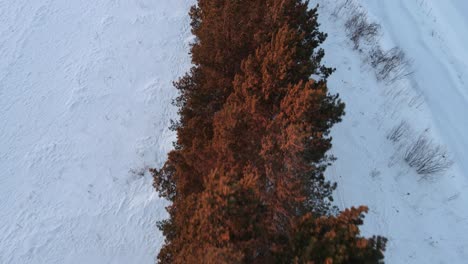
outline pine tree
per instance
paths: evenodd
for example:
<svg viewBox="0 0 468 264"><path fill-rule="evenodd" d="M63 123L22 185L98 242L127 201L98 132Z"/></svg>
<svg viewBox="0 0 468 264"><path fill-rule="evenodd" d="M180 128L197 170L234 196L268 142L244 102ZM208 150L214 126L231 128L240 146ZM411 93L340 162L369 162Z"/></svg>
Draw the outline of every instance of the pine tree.
<svg viewBox="0 0 468 264"><path fill-rule="evenodd" d="M271 41L263 45L242 64L242 73L237 76L234 82L234 91L228 99L224 107L215 117L214 151L227 162L237 166L240 176L244 166L254 166L259 176L262 200L267 209L262 217L268 227L265 234L265 244L256 246L264 252L255 252L265 258L260 263L288 251L294 223L304 214L312 211L318 214L325 214L330 212L329 198L334 186L324 180L321 165L328 160L324 154L331 146L330 139L325 137L332 125L339 120L343 112L343 104L328 94L325 84L310 80L304 81L294 78L298 57L296 46L302 39L302 33L285 26L275 33ZM296 79L298 83L290 83Z"/></svg>
<svg viewBox="0 0 468 264"><path fill-rule="evenodd" d="M153 170L155 181L154 185L159 194L173 202L167 209L171 218L159 224L166 238L166 242L158 257L160 263L359 263L378 263L383 257L385 239L378 237L366 239L359 236L359 228L365 208L353 209L334 216L336 212L332 204L332 193L336 186L325 179L324 170L333 159L326 154L331 147L330 129L344 115L344 105L337 96L328 94L326 78L334 71L320 64L325 52L318 47L327 36L318 30L317 8L309 10L308 3L297 0L199 0L198 5L191 9L192 26L196 41L192 48L193 69L175 85L181 94L176 101L181 119L174 126L179 138L162 170ZM319 76L319 80L310 80L312 74Z"/></svg>
<svg viewBox="0 0 468 264"><path fill-rule="evenodd" d="M294 263L335 263L364 264L383 263L383 252L385 249L386 239L382 237L374 237L366 239L359 236L359 226L363 224L364 213L368 211L367 207L361 206L362 207L347 209L337 216L321 217L317 218L309 214L305 215L297 224L293 244L293 248L290 252L294 254Z"/></svg>
<svg viewBox="0 0 468 264"><path fill-rule="evenodd" d="M215 171L207 179L205 191L200 194L199 202L187 228L188 232L186 238L190 240L178 255L175 263L243 263L256 249L257 239L261 237L263 226L257 216L264 210L259 198L256 174L245 172L245 176L240 181L236 181L229 172Z"/></svg>
<svg viewBox="0 0 468 264"><path fill-rule="evenodd" d="M159 170L152 170L155 179L154 186L161 196L172 201L172 205L167 208L171 218L160 225L167 242L159 256L170 255L181 250L184 244L181 239L175 239L181 236L182 230L188 215L195 210L195 206L198 202L198 194L204 190L204 179L215 167L211 149L211 142L213 135L213 127L212 122L214 114L221 108L232 89L232 80L239 70L242 59L255 49L255 35L252 31L262 24L264 19L261 10L265 10L265 1L223 1L201 0L191 10L192 25L193 33L196 37L196 41L193 45L191 53L194 66L188 74L174 84L181 94L174 102L179 108L180 120L174 123L172 128L177 131L178 139L175 145L175 150L171 152L165 165Z"/></svg>

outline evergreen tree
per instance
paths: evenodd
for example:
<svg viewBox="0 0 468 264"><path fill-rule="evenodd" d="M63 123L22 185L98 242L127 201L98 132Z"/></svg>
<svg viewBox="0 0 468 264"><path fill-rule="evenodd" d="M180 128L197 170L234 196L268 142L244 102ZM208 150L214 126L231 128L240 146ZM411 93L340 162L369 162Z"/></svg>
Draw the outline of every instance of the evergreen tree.
<svg viewBox="0 0 468 264"><path fill-rule="evenodd" d="M326 155L331 146L330 129L344 115L344 104L340 102L337 95L329 95L325 80L334 70L320 65L324 52L318 47L325 39L326 35L318 31L317 8L308 10L308 3L297 0L199 0L198 6L191 8L192 26L196 41L192 48L193 70L176 84L181 94L175 103L180 107L180 121L174 125L179 139L162 170L152 170L155 180L154 186L162 196L173 202L167 209L171 219L161 222L160 227L166 237L166 242L158 257L160 263L359 263L378 263L383 257L385 240L379 237L366 239L359 236L359 228L365 208L353 209L334 216L335 210L331 205L332 193L336 186L326 180L323 174L326 167L333 158ZM320 76L318 80L310 80L312 74Z"/></svg>
<svg viewBox="0 0 468 264"><path fill-rule="evenodd" d="M336 263L359 264L366 264L383 263L383 252L385 249L386 239L382 237L374 237L366 239L359 236L359 226L363 224L364 214L368 209L362 205L361 207L348 209L336 216L322 217L317 218L309 214L305 215L297 224L291 252L295 255L294 259L294 263Z"/></svg>

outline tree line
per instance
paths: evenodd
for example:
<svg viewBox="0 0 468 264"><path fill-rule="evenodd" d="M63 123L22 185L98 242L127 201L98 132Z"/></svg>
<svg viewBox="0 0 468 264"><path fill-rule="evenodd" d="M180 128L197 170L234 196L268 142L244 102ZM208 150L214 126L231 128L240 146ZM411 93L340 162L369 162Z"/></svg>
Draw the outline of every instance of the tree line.
<svg viewBox="0 0 468 264"><path fill-rule="evenodd" d="M157 258L160 263L382 263L386 239L379 236L365 238L360 235L359 227L367 210L365 206L339 211L333 204L332 194L337 185L324 178L324 171L334 158L326 153L331 147L330 129L344 116L344 104L339 97L328 92L326 80L334 70L321 64L325 52L320 47L328 35L319 31L317 8L310 9L308 1L296 0L199 0L190 10L192 32L196 39L191 47L192 69L175 84L180 96L173 102L179 109L179 120L173 122L172 128L177 132L177 140L163 168L152 170L155 188L161 196L172 202L167 208L170 218L158 224L167 239Z"/></svg>

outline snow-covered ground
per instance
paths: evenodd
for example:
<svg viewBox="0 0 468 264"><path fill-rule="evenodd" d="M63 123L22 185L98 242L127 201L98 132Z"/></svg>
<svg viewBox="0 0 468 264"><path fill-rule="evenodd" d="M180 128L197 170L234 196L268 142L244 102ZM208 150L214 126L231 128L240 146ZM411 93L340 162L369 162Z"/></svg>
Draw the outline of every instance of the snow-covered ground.
<svg viewBox="0 0 468 264"><path fill-rule="evenodd" d="M343 122L334 128L334 153L339 159L328 171L328 175L339 183L337 192L338 204L342 207L364 204L371 208L364 227L365 234L381 234L390 238L386 258L387 263L465 263L468 258L468 167L468 70L467 66L468 52L465 48L468 38L468 3L464 0L441 1L435 0L355 0L367 12L370 21L382 25L380 45L386 49L399 46L412 61L412 74L402 80L389 84L376 81L374 70L365 62L365 55L353 50L343 27L346 15L333 17L334 6L341 1L322 1L321 15L322 29L331 34L325 46L327 63L337 68L337 72L331 77L330 86L334 92L339 92L347 105L347 113ZM455 164L451 169L444 173L426 177L419 175L403 161L403 154L409 143L422 133L447 148ZM402 121L408 122L413 133L401 142L396 144L386 139L388 132Z"/></svg>
<svg viewBox="0 0 468 264"><path fill-rule="evenodd" d="M165 203L154 192L146 168L161 165L175 135L168 130L169 121L177 112L169 103L176 94L170 83L189 68L188 45L191 39L187 11L194 0L106 0L96 1L74 0L0 0L0 234L0 263L152 263L163 240L155 225L156 221L166 216ZM468 258L468 138L468 68L468 51L464 48L468 40L468 3L464 0L354 0L368 11L370 20L381 23L383 36L380 44L387 49L398 45L413 62L413 74L391 85L377 82L372 70L347 39L343 25L345 17L331 17L333 5L340 1L315 0L323 3L321 10L322 29L330 34L325 46L327 64L338 68L330 80L332 90L340 93L347 106L347 114L343 122L334 128L334 153L339 159L327 172L329 177L338 181L337 202L342 207L365 204L371 208L363 229L365 234L382 234L389 238L387 263L465 263ZM456 164L444 174L422 179L402 159L405 141L395 144L386 139L388 131L405 119L416 135L423 132L448 149Z"/></svg>
<svg viewBox="0 0 468 264"><path fill-rule="evenodd" d="M94 1L80 0L0 0L0 235L0 263L36 264L45 263L153 263L159 246L164 241L154 223L165 216L165 203L153 192L150 175L139 176L146 166L154 166L164 161L175 135L166 128L177 111L169 104L175 93L171 83L189 68L188 46L190 31L187 11L193 0L135 0L131 1L109 0Z"/></svg>

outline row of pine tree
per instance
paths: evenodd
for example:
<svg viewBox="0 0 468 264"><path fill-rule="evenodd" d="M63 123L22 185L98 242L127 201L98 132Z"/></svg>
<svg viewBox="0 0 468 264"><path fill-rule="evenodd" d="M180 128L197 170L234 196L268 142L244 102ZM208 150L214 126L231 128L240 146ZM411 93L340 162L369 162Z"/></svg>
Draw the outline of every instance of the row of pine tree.
<svg viewBox="0 0 468 264"><path fill-rule="evenodd" d="M155 189L172 203L167 209L171 217L158 225L167 239L158 256L158 263L382 263L386 239L381 237L363 238L359 233L366 207L354 208L340 212L332 204L332 192L337 186L324 178L324 170L334 158L326 154L331 147L330 129L344 115L344 104L327 90L326 80L333 70L320 64L325 52L319 47L327 36L318 29L317 8L309 9L309 3L301 0L200 0L190 11L192 31L196 39L191 48L193 68L175 84L180 95L174 102L179 108L180 120L173 123L173 129L177 131L178 139L164 166L159 170L153 170Z"/></svg>

